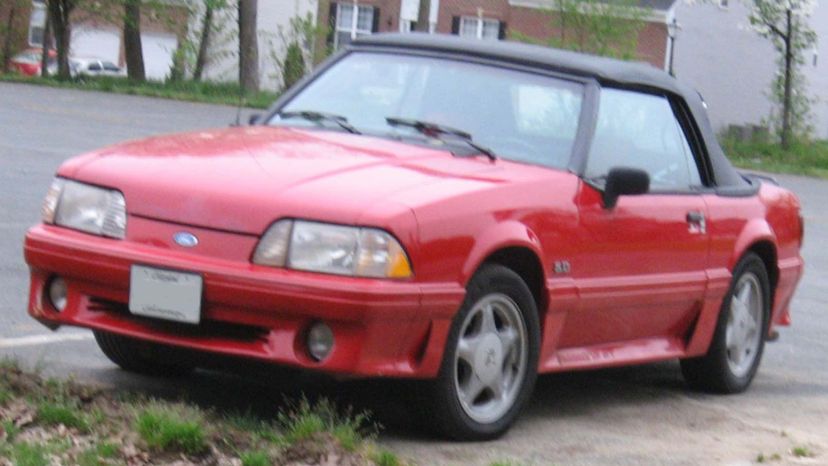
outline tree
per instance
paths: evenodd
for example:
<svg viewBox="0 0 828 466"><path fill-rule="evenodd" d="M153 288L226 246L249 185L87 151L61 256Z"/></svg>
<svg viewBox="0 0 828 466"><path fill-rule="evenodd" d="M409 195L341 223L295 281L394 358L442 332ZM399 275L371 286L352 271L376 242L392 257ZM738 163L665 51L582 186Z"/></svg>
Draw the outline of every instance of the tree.
<svg viewBox="0 0 828 466"><path fill-rule="evenodd" d="M280 71L283 83L283 90L289 88L304 76L308 69L308 65L314 62L314 47L320 38L324 38L327 33L327 28L318 24L313 14L309 12L305 16L297 15L291 18L287 28L280 26L278 33L279 43L270 42L269 47L272 52L271 57L276 65L277 71Z"/></svg>
<svg viewBox="0 0 828 466"><path fill-rule="evenodd" d="M141 0L124 0L123 32L125 59L127 67L128 78L135 81L146 81L146 75L143 57L143 52L140 27L141 19Z"/></svg>
<svg viewBox="0 0 828 466"><path fill-rule="evenodd" d="M11 0L6 4L5 11L7 15L0 25L0 32L3 38L2 43L2 61L0 64L4 73L10 72L10 61L14 53L13 49L15 40L21 32L18 27L18 23L24 4L24 0Z"/></svg>
<svg viewBox="0 0 828 466"><path fill-rule="evenodd" d="M430 0L420 0L419 5L417 18L416 31L425 32L429 32Z"/></svg>
<svg viewBox="0 0 828 466"><path fill-rule="evenodd" d="M816 35L807 23L815 5L815 0L751 0L749 19L752 26L759 35L770 40L779 55L780 72L772 84L772 97L781 109L781 129L780 134L782 147L788 149L796 136L808 133L810 101L806 94L804 78L799 71L804 62L804 51L812 46L816 40Z"/></svg>
<svg viewBox="0 0 828 466"><path fill-rule="evenodd" d="M519 40L530 42L540 42L545 45L587 53L625 59L635 59L639 34L645 24L646 9L638 6L638 2L634 0L619 0L612 2L597 0L554 0L554 7L542 11L550 18L550 26L556 32L543 42L517 32L511 34Z"/></svg>
<svg viewBox="0 0 828 466"><path fill-rule="evenodd" d="M49 52L52 50L51 43L52 45L51 20L48 14L46 18L42 41L41 56L41 77L48 77L49 73L48 65L49 61Z"/></svg>
<svg viewBox="0 0 828 466"><path fill-rule="evenodd" d="M241 87L244 92L254 92L259 90L258 47L257 22L257 0L239 0L238 7L239 53L239 80Z"/></svg>
<svg viewBox="0 0 828 466"><path fill-rule="evenodd" d="M297 42L293 42L287 47L286 55L282 69L283 79L284 84L283 89L287 90L291 87L303 77L305 73L305 61L301 48Z"/></svg>
<svg viewBox="0 0 828 466"><path fill-rule="evenodd" d="M58 78L62 80L70 79L69 54L71 38L71 14L82 0L47 0L47 7L57 48L58 74Z"/></svg>

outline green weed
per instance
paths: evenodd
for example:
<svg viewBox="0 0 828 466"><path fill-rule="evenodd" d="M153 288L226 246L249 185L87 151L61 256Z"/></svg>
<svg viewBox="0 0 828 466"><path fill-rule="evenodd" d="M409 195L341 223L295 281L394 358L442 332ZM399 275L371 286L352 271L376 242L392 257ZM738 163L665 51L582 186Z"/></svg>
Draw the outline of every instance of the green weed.
<svg viewBox="0 0 828 466"><path fill-rule="evenodd" d="M139 413L136 419L135 426L140 436L149 447L153 449L168 452L181 452L189 454L197 454L202 452L207 448L205 431L203 427L204 419L201 413L193 409L173 408L169 406L151 405Z"/></svg>

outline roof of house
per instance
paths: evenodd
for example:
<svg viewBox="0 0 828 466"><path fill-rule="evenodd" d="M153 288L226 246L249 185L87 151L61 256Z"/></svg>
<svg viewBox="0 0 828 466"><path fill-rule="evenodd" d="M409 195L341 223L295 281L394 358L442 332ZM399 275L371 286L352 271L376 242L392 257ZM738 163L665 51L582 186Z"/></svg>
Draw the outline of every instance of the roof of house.
<svg viewBox="0 0 828 466"><path fill-rule="evenodd" d="M638 0L638 6L645 8L651 8L664 11L671 9L678 0ZM608 1L604 0L602 1Z"/></svg>
<svg viewBox="0 0 828 466"><path fill-rule="evenodd" d="M394 33L390 34L378 34L361 37L351 44L350 49L363 47L411 49L491 59L542 68L567 74L591 78L604 85L633 88L648 88L678 96L686 102L700 131L712 164L713 175L718 186L743 186L746 182L730 165L717 142L716 137L708 118L705 105L697 91L681 83L665 72L652 66L535 45L506 41L486 41L439 34L410 33L406 34Z"/></svg>
<svg viewBox="0 0 828 466"><path fill-rule="evenodd" d="M652 9L660 11L666 11L671 9L678 0L637 0L636 2L638 7ZM559 8L559 0L508 0L512 3L531 4L538 7L553 8L551 9ZM596 0L601 3L617 3L617 0Z"/></svg>

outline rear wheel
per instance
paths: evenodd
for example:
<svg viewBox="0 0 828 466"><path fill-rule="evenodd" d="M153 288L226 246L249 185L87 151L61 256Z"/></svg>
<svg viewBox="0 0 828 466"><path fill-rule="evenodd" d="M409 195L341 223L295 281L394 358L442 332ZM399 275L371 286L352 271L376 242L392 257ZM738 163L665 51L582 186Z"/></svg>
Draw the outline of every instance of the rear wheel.
<svg viewBox="0 0 828 466"><path fill-rule="evenodd" d="M94 331L95 338L102 352L113 362L125 370L145 375L160 376L185 376L194 370L194 366L186 362L183 355L171 348L157 344L138 340L102 331Z"/></svg>
<svg viewBox="0 0 828 466"><path fill-rule="evenodd" d="M768 328L770 309L770 289L768 276L763 262L755 253L748 253L740 261L735 268L730 288L723 302L714 336L707 354L703 357L681 360L681 366L684 377L691 386L702 390L721 393L738 393L748 388L758 369L763 351L765 338Z"/></svg>
<svg viewBox="0 0 828 466"><path fill-rule="evenodd" d="M434 385L433 414L439 430L448 437L465 440L484 440L500 436L510 427L530 397L535 383L538 360L539 336L538 314L532 294L521 278L510 269L497 265L486 265L469 282L466 298L452 325L439 375Z"/></svg>

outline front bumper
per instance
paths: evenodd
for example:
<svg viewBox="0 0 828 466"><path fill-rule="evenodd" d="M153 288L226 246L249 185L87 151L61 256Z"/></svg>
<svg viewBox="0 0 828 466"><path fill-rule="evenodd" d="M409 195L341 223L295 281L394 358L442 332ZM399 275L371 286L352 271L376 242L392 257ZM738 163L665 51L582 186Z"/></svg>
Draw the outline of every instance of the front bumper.
<svg viewBox="0 0 828 466"><path fill-rule="evenodd" d="M78 326L196 350L250 358L333 373L358 376L434 377L439 369L448 329L448 317L460 307L465 291L459 284L433 284L343 277L268 268L222 258L200 256L170 248L103 238L48 225L38 225L28 231L23 252L32 272L28 313L47 326L54 328L63 325ZM130 267L135 263L202 274L204 282L200 325L179 324L134 316L128 310ZM335 336L334 349L328 358L318 363L308 356L305 346L305 334L310 324L322 320L332 328ZM58 275L68 284L68 301L65 311L58 313L44 293L50 280Z"/></svg>

